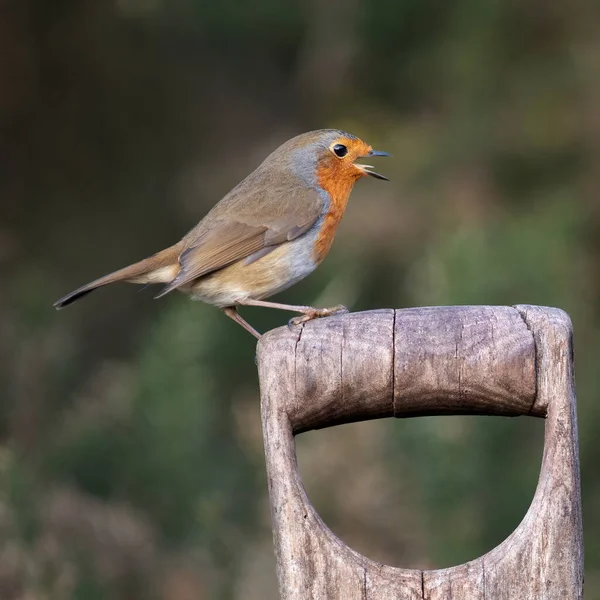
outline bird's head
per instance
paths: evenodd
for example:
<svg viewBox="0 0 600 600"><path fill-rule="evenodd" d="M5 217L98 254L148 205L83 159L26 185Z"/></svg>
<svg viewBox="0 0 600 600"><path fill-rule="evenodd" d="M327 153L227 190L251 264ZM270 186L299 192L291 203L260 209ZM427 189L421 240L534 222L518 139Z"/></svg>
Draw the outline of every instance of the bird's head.
<svg viewBox="0 0 600 600"><path fill-rule="evenodd" d="M389 153L376 150L356 136L337 129L323 129L302 134L291 139L278 148L264 163L277 162L291 170L309 185L317 185L326 190L342 186L351 188L358 179L367 176L387 180L385 176L373 171L373 167L356 161L372 157L389 156Z"/></svg>

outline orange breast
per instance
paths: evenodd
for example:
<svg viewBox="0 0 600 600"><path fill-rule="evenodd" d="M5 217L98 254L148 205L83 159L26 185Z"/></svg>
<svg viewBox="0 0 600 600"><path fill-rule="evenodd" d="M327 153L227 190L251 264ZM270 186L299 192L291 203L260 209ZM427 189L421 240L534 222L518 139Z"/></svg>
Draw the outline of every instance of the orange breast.
<svg viewBox="0 0 600 600"><path fill-rule="evenodd" d="M328 253L334 240L336 231L345 211L350 194L357 177L354 173L341 164L330 161L324 161L318 166L317 175L318 184L329 194L330 202L329 210L325 216L315 245L314 256L316 262L320 263Z"/></svg>

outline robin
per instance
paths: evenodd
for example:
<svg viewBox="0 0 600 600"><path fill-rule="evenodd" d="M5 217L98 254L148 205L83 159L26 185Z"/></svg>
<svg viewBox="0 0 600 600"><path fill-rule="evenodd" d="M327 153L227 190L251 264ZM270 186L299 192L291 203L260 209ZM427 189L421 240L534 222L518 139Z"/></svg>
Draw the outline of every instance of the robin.
<svg viewBox="0 0 600 600"><path fill-rule="evenodd" d="M374 171L371 166L355 163L359 158L391 155L376 150L355 136L339 130L325 129L302 134L287 141L265 159L263 163L232 190L186 235L177 243L143 260L95 280L72 292L54 304L58 310L102 286L119 281L142 284L166 284L156 299L176 289L191 297L216 306L258 339L261 335L238 314L238 306L267 307L301 313L289 322L293 324L346 311L345 307L318 308L269 302L264 299L288 288L311 273L323 260L331 248L337 228L345 211L351 190L358 179L365 176L388 180Z"/></svg>

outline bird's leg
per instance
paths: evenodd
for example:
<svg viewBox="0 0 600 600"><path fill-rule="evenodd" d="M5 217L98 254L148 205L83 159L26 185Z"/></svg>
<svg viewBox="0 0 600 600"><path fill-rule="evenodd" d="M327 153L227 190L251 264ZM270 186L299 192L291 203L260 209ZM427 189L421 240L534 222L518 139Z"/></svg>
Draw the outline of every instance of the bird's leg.
<svg viewBox="0 0 600 600"><path fill-rule="evenodd" d="M271 308L301 313L302 314L289 320L289 325L298 324L317 318L330 316L336 314L348 313L348 309L343 304L328 308L317 308L308 306L296 305L291 305L267 301L250 299L245 299L237 303L242 305Z"/></svg>
<svg viewBox="0 0 600 600"><path fill-rule="evenodd" d="M236 307L226 307L222 309L225 314L241 326L258 339L260 339L261 335L258 331L254 329L251 325L242 318L239 314Z"/></svg>

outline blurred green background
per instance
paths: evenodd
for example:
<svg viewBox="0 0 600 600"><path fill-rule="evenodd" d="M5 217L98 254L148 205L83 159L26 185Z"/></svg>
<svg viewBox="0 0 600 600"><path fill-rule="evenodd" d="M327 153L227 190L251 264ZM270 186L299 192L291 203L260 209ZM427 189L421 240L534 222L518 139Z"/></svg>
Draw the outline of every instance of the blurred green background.
<svg viewBox="0 0 600 600"><path fill-rule="evenodd" d="M394 156L377 164L392 182L361 181L355 191L330 256L314 275L279 297L292 303L345 304L355 310L437 304L539 304L563 307L574 322L586 558L586 599L600 599L600 379L596 363L600 344L600 5L593 0L552 3L537 0L335 0L292 3L182 0L10 0L0 3L0 263L3 284L0 294L0 596L1 600L273 599L277 598L252 338L218 311L175 294L155 302L150 291L124 285L104 289L60 314L51 303L72 288L172 244L275 147L296 133L322 127L342 127ZM541 459L543 423L534 419L454 418L370 422L305 434L298 439L300 467L311 499L336 534L369 557L398 566L443 567L474 558L500 542L521 520L533 495ZM243 313L260 330L282 325L290 314L250 308Z"/></svg>

